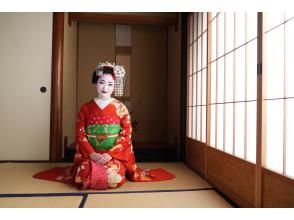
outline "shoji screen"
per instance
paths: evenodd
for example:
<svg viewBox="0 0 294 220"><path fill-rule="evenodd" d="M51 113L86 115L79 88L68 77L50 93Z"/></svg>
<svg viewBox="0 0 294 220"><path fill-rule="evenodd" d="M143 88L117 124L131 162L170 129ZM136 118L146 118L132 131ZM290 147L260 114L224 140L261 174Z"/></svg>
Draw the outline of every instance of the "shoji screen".
<svg viewBox="0 0 294 220"><path fill-rule="evenodd" d="M187 110L188 108L187 121L187 136L191 138L202 142L206 142L206 91L207 61L207 13L194 13L189 15L189 23L188 46L188 74L187 78L188 88L188 97L187 104L188 102Z"/></svg>
<svg viewBox="0 0 294 220"><path fill-rule="evenodd" d="M187 124L186 131L187 132L186 136L190 138L194 138L196 137L191 135L194 134L193 129L194 127L195 129L195 124L193 124L193 121L194 123L192 111L193 113L193 102L192 104L193 96L193 69L192 71L193 63L193 38L194 30L193 26L194 22L194 14L190 14L188 18L188 30L187 49L187 66L188 64L187 71L187 121L186 126Z"/></svg>
<svg viewBox="0 0 294 220"><path fill-rule="evenodd" d="M293 85L294 79L294 64L293 60L294 54L294 45L293 41L294 37L294 14L282 13L263 13L264 48L263 67L263 77L265 80L265 87L266 125L265 134L266 138L265 149L265 167L288 176L294 177L294 136L292 135L294 128L294 118L293 114L294 110L294 89Z"/></svg>
<svg viewBox="0 0 294 220"><path fill-rule="evenodd" d="M255 162L256 136L256 101L257 73L256 69L257 63L257 13L211 13L209 22L211 30L211 58L210 62L211 68L211 98L210 102L211 108L211 119L210 130L211 128L210 143L211 146L249 161Z"/></svg>

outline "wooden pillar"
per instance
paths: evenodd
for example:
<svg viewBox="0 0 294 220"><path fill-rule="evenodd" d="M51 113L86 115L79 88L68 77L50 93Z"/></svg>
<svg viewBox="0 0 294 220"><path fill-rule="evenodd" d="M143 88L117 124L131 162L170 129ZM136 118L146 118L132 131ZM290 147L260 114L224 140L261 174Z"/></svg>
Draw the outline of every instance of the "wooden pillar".
<svg viewBox="0 0 294 220"><path fill-rule="evenodd" d="M186 108L187 102L186 104L187 90L186 92L187 87L186 82L187 84L187 29L187 25L188 13L181 13L181 32L182 30L181 39L181 97L180 124L180 147L178 156L177 156L179 160L184 161L185 161L186 155Z"/></svg>
<svg viewBox="0 0 294 220"><path fill-rule="evenodd" d="M263 45L262 47L263 41L263 17L261 12L258 12L258 35L257 42L258 40L257 61L257 127L256 158L255 181L255 207L258 208L263 207L262 202L262 171L264 148L264 142L265 138L264 133L265 126L264 125L264 103L263 99L264 95L263 88L262 75L263 69L262 71L263 51Z"/></svg>
<svg viewBox="0 0 294 220"><path fill-rule="evenodd" d="M54 11L53 16L53 29L52 52L52 66L51 89L51 102L50 125L50 162L54 162L61 161L62 157L62 105L63 71L63 56L64 34L64 13L60 12L56 13Z"/></svg>

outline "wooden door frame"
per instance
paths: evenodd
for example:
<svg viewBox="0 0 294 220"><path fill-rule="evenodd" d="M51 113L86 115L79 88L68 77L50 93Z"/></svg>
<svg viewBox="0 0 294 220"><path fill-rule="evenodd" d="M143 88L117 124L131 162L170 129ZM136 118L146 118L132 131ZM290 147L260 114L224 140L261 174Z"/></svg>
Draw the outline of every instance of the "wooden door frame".
<svg viewBox="0 0 294 220"><path fill-rule="evenodd" d="M82 21L93 22L121 24L140 24L149 25L174 26L176 31L178 28L178 17L179 13L176 14L176 16L169 17L159 16L137 15L136 14L118 13L100 13L78 12L69 12L68 15L68 24L71 26L72 21Z"/></svg>
<svg viewBox="0 0 294 220"><path fill-rule="evenodd" d="M52 63L51 86L51 98L50 121L50 162L57 162L62 160L62 100L63 94L62 96L63 90L63 60L64 38L64 12L53 12L53 16L52 51Z"/></svg>

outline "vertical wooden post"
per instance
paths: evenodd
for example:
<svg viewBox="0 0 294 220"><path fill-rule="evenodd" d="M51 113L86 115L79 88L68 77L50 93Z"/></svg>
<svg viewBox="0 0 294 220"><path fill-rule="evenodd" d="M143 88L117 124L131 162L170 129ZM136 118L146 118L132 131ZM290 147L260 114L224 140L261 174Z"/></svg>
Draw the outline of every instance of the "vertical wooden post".
<svg viewBox="0 0 294 220"><path fill-rule="evenodd" d="M263 46L262 47L263 39L262 40L263 33L263 20L262 13L260 12L258 13L257 42L258 40L257 49L257 131L256 136L257 134L256 151L256 158L255 181L255 207L262 207L262 163L263 155L264 135L263 117L264 113L264 103L263 99L264 93L263 94L262 71L262 62L263 52L262 54Z"/></svg>
<svg viewBox="0 0 294 220"><path fill-rule="evenodd" d="M206 136L205 155L204 174L205 178L207 178L208 174L208 167L207 152L208 146L211 146L210 139L210 132L211 124L210 126L211 118L211 104L210 106L211 100L211 40L212 27L211 22L212 17L211 12L208 12L207 15L207 75L206 80L207 78L206 84L207 82L206 87L207 91L206 92L206 103L207 107L206 114Z"/></svg>
<svg viewBox="0 0 294 220"><path fill-rule="evenodd" d="M53 29L52 52L52 66L51 89L51 102L50 125L50 161L53 162L61 161L62 155L62 105L63 71L63 56L64 34L64 13L60 12L56 13L54 11L53 16Z"/></svg>
<svg viewBox="0 0 294 220"><path fill-rule="evenodd" d="M186 85L187 81L187 25L188 13L181 13L181 100L180 121L180 146L181 146L179 150L178 159L185 161L186 153L186 109L187 111L186 105L187 107L186 99L187 93L186 89L187 89Z"/></svg>

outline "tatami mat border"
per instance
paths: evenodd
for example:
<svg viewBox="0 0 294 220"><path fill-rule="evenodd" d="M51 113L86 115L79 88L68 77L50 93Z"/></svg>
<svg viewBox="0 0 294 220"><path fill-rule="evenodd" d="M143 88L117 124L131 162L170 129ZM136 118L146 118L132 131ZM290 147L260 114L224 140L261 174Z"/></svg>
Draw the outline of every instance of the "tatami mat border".
<svg viewBox="0 0 294 220"><path fill-rule="evenodd" d="M82 196L82 199L78 208L83 208L86 201L88 197L88 194L84 193L37 193L35 194L0 194L0 198L15 198L32 197L57 197L76 196Z"/></svg>
<svg viewBox="0 0 294 220"><path fill-rule="evenodd" d="M84 208L84 206L88 198L88 194L84 194L86 195L83 195L83 198L79 206L79 208Z"/></svg>
<svg viewBox="0 0 294 220"><path fill-rule="evenodd" d="M83 208L87 200L88 196L88 195L111 194L121 194L140 193L152 193L171 192L175 192L194 191L199 191L210 190L214 190L213 186L209 188L205 188L189 189L168 190L157 190L137 191L131 191L111 192L86 192L66 193L45 193L25 194L0 194L0 198L19 197L48 197L67 196L81 196L83 197L81 202L79 206L79 208Z"/></svg>
<svg viewBox="0 0 294 220"><path fill-rule="evenodd" d="M82 196L86 194L88 195L93 194L118 194L137 193L152 193L169 192L173 192L192 191L213 190L216 189L213 187L208 187L210 188L205 188L187 189L167 190L147 190L131 191L127 191L105 192L101 191L97 192L84 192L64 193L26 193L6 194L0 194L0 198L9 197L32 197L59 196Z"/></svg>

